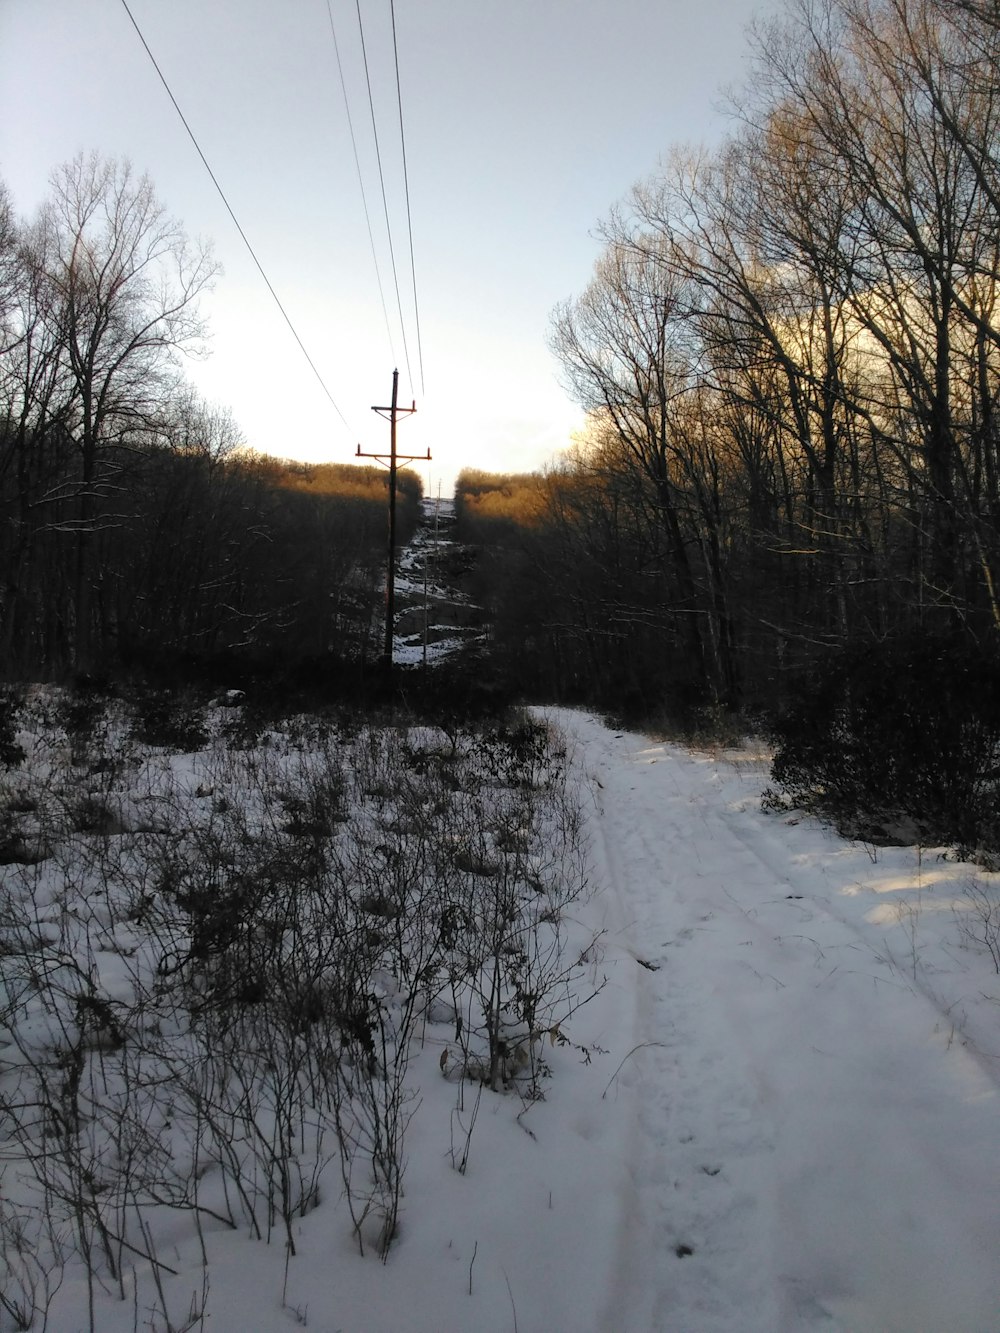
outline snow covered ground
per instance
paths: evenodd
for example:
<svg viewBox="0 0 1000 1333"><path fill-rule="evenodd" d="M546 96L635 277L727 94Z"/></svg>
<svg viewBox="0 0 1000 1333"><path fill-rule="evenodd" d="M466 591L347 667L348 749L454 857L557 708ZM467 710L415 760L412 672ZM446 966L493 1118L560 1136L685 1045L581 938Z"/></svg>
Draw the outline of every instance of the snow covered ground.
<svg viewBox="0 0 1000 1333"><path fill-rule="evenodd" d="M454 499L438 497L423 498L421 521L412 538L400 553L395 584L398 599L392 660L398 665L441 664L462 649L485 641L479 608L455 586L454 560L462 558L463 548L453 539L456 520Z"/></svg>
<svg viewBox="0 0 1000 1333"><path fill-rule="evenodd" d="M997 877L945 858L940 850L849 845L808 817L760 810L768 763L753 751L706 754L612 730L586 714L549 709L544 715L566 735L587 819L590 894L571 908L566 948L583 956L578 1009L547 1048L543 1100L493 1093L448 1077L449 1027L431 1022L407 1073L413 1090L400 1235L385 1262L358 1254L332 1169L320 1205L297 1223L294 1257L241 1233L206 1225L207 1271L187 1217L179 1218L160 1284L172 1327L239 1333L299 1327L342 1333L651 1333L835 1333L995 1333L1000 1327L1000 1209L993 1152L1000 1142L1000 982L995 965ZM110 1332L168 1326L149 1298L148 1274L134 1303L99 1291L96 1328ZM48 1320L50 1333L88 1327L82 1285L69 1271Z"/></svg>
<svg viewBox="0 0 1000 1333"><path fill-rule="evenodd" d="M971 947L970 882L995 896L997 880L929 849L876 849L845 843L810 819L761 813L759 799L767 768L739 756L720 759L609 732L592 720L563 713L560 721L577 740L579 762L596 782L592 827L598 894L592 903L607 929L607 960L619 1007L601 1037L615 1059L633 1049L613 1086L619 1120L610 1130L624 1167L617 1179L616 1255L606 1301L587 1327L636 1330L872 1330L995 1330L1000 1327L1000 1210L991 1153L1000 1132L1000 982L988 950Z"/></svg>

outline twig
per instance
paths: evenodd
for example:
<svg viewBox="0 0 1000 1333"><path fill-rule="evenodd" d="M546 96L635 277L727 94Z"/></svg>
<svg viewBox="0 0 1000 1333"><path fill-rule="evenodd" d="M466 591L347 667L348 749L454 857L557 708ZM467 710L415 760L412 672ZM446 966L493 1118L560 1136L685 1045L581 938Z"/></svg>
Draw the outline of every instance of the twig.
<svg viewBox="0 0 1000 1333"><path fill-rule="evenodd" d="M518 1324L516 1307L513 1296L510 1281L505 1269L501 1269L504 1276L512 1308L514 1321L514 1333L518 1333Z"/></svg>
<svg viewBox="0 0 1000 1333"><path fill-rule="evenodd" d="M469 1295L471 1296L473 1293L472 1272L474 1263L478 1252L478 1239L475 1243L473 1252L469 1267Z"/></svg>
<svg viewBox="0 0 1000 1333"><path fill-rule="evenodd" d="M602 1100L606 1098L607 1093L617 1077L625 1063L636 1051L648 1047L664 1047L665 1043L653 1041L639 1043L631 1048L622 1059L608 1082L602 1094Z"/></svg>

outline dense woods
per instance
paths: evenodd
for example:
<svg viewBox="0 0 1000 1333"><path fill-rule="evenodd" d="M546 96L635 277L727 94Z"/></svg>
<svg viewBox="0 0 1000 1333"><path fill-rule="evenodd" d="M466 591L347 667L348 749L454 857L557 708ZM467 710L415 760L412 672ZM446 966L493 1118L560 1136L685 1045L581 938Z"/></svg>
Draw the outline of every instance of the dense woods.
<svg viewBox="0 0 1000 1333"><path fill-rule="evenodd" d="M378 654L378 606L386 520L386 474L379 469L332 465L308 467L250 453L228 413L199 402L181 375L180 357L202 351L205 333L197 302L216 274L210 255L193 247L157 201L150 181L120 163L79 157L54 173L50 199L32 222L18 222L9 199L0 198L0 517L0 642L5 674L17 678L226 663L289 664L324 658L360 664ZM420 480L408 471L400 480L400 532L411 533L419 512Z"/></svg>
<svg viewBox="0 0 1000 1333"><path fill-rule="evenodd" d="M459 510L477 531L519 524L531 563L546 567L551 618L536 668L563 691L633 688L650 704L673 682L709 705L774 704L794 675L833 649L862 640L876 644L914 632L971 641L992 654L1000 619L997 592L1000 552L997 434L1000 248L997 54L1000 34L994 7L905 0L795 0L783 18L756 32L753 75L735 134L715 153L677 151L603 223L604 249L587 289L553 313L552 345L571 391L589 413L589 430L565 465L538 482L462 478Z"/></svg>
<svg viewBox="0 0 1000 1333"><path fill-rule="evenodd" d="M747 708L782 717L800 792L812 781L801 747L817 739L816 699L825 698L821 748L857 758L875 718L885 722L878 744L895 743L896 767L924 770L934 757L912 749L932 734L996 740L997 638L1000 621L1000 465L997 415L1000 387L1000 146L998 142L1000 23L995 5L931 0L792 0L783 15L754 33L752 74L730 138L715 152L676 149L602 224L603 250L587 288L553 312L551 344L572 395L588 411L588 429L567 461L542 479L463 477L457 507L467 530L507 548L501 580L483 565L484 595L494 603L497 651L537 688L644 716L703 717ZM873 683L894 678L904 687L872 709ZM815 789L828 795L836 783L828 770ZM983 801L968 780L962 800ZM904 726L911 714L935 726Z"/></svg>

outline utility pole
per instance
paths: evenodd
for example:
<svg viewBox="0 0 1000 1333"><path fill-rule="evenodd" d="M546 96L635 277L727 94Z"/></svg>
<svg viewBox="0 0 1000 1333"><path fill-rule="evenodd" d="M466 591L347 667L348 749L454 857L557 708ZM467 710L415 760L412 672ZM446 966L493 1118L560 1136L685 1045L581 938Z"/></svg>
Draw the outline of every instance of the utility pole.
<svg viewBox="0 0 1000 1333"><path fill-rule="evenodd" d="M385 629L383 656L387 672L391 672L393 661L393 647L395 591L396 507L397 479L397 464L401 461L430 461L431 456L429 448L425 455L401 455L397 453L396 440L397 418L410 415L416 412L415 402L408 408L399 408L398 403L398 370L393 370L391 406L372 406L372 410L390 421L390 453L363 453L359 443L356 456L360 458L372 458L389 467L388 530L388 555L387 559Z"/></svg>

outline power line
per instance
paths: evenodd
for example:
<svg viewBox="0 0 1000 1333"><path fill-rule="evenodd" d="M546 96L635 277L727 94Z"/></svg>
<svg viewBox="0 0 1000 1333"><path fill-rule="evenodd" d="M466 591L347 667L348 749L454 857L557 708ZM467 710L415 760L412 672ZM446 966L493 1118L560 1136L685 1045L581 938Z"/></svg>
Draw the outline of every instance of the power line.
<svg viewBox="0 0 1000 1333"><path fill-rule="evenodd" d="M397 305L399 311L401 332L408 375L412 386L414 381L411 366L394 250L379 142L361 10L360 0L356 0L356 6L365 72L368 96L386 227Z"/></svg>
<svg viewBox="0 0 1000 1333"><path fill-rule="evenodd" d="M365 218L373 259L380 298L392 360L397 360L375 243L363 176L361 168L356 138L331 5L331 0L326 0L326 5L346 115L352 144L353 153L359 185L361 192Z"/></svg>
<svg viewBox="0 0 1000 1333"><path fill-rule="evenodd" d="M412 224L406 150L403 119L394 0L390 0L397 98L406 208L415 323L417 340L418 358L421 381L421 392L425 394L423 355L414 257Z"/></svg>
<svg viewBox="0 0 1000 1333"><path fill-rule="evenodd" d="M350 430L350 425L331 393L318 369L314 363L247 237L176 99L138 24L133 15L126 0L120 0L163 86L236 228L274 301L324 393L345 426Z"/></svg>

